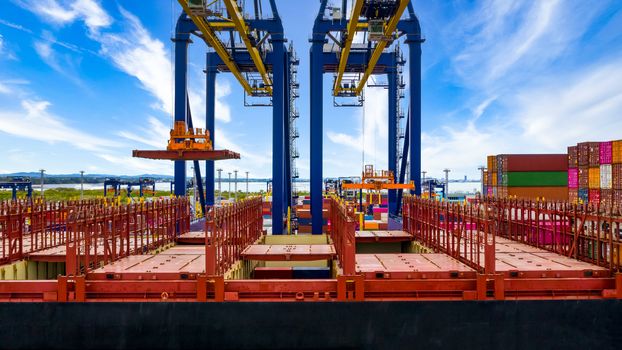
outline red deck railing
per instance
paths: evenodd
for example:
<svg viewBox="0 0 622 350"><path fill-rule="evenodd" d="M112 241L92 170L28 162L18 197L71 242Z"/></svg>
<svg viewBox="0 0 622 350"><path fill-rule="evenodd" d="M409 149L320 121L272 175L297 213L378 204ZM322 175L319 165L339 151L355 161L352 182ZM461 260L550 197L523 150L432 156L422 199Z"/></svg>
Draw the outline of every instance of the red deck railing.
<svg viewBox="0 0 622 350"><path fill-rule="evenodd" d="M330 235L336 250L342 270L344 275L351 275L355 274L355 238L356 220L354 212L354 206L338 199L339 198L331 197L330 202Z"/></svg>
<svg viewBox="0 0 622 350"><path fill-rule="evenodd" d="M189 203L186 198L171 198L139 203L134 203L114 206L78 207L69 210L67 219L66 266L67 275L78 275L129 255L144 254L152 250L172 243L176 235L187 233L190 225L190 212Z"/></svg>
<svg viewBox="0 0 622 350"><path fill-rule="evenodd" d="M205 243L206 249L206 273L211 276L222 275L236 262L240 260L242 251L248 246L256 242L261 236L263 231L262 201L261 197L251 197L226 206L218 207L210 207L207 209L206 222L206 239Z"/></svg>

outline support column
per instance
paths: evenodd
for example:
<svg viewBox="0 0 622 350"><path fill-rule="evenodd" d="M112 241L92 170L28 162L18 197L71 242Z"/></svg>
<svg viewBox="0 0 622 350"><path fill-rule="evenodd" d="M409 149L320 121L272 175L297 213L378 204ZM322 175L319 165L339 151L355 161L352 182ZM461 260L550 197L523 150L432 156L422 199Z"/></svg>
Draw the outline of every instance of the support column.
<svg viewBox="0 0 622 350"><path fill-rule="evenodd" d="M325 40L323 35L319 34L314 34L310 56L310 127L310 192L311 200L312 234L322 234L323 228L322 208L323 202L323 195L322 191L323 179L323 80L322 57L323 47Z"/></svg>
<svg viewBox="0 0 622 350"><path fill-rule="evenodd" d="M387 73L388 79L388 170L392 172L397 177L397 112L398 91L397 86L397 74L395 58L394 57L393 62ZM396 190L388 190L388 212L392 214L394 213L397 205L397 195ZM397 178L394 179L397 183Z"/></svg>
<svg viewBox="0 0 622 350"><path fill-rule="evenodd" d="M205 69L206 77L206 130L209 132L214 148L216 148L215 129L215 98L217 68L212 63L214 60L210 57L216 53L207 53L206 58L206 71ZM215 202L214 196L215 188L215 165L213 160L208 160L206 163L206 206L212 206Z"/></svg>
<svg viewBox="0 0 622 350"><path fill-rule="evenodd" d="M285 90L284 85L285 81L284 77L285 71L283 64L284 58L284 39L282 34L277 34L273 33L271 41L273 48L273 56L276 64L273 64L273 94L272 98L273 104L273 141L272 174L272 233L276 235L283 234L284 195L285 189L284 182L285 168L284 170L285 163L284 148L285 132L284 128L285 124Z"/></svg>
<svg viewBox="0 0 622 350"><path fill-rule="evenodd" d="M182 33L178 30L173 40L175 47L175 71L174 82L175 86L174 101L174 120L186 122L187 80L187 53L190 40L188 33ZM186 166L185 161L174 161L175 196L186 196Z"/></svg>
<svg viewBox="0 0 622 350"><path fill-rule="evenodd" d="M421 195L421 45L422 41L419 33L408 34L406 42L409 48L409 61L408 59L409 68L410 104L409 103L410 113L409 135L410 159L410 180L415 182L415 189L414 194Z"/></svg>
<svg viewBox="0 0 622 350"><path fill-rule="evenodd" d="M284 134L285 138L284 143L285 177L284 188L284 212L287 213L287 208L292 206L292 183L291 172L292 168L291 147L290 116L290 108L291 94L290 77L289 52L286 51L284 55L284 68L285 72L284 77L284 91L285 89L284 98Z"/></svg>

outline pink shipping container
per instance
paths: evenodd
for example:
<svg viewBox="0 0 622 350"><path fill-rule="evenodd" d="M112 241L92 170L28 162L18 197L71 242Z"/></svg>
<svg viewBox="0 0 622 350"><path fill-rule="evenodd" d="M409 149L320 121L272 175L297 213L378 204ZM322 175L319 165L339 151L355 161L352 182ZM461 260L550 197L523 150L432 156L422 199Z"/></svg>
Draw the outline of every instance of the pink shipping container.
<svg viewBox="0 0 622 350"><path fill-rule="evenodd" d="M611 164L613 160L613 147L612 142L601 142L600 145L599 149L600 155L600 164Z"/></svg>
<svg viewBox="0 0 622 350"><path fill-rule="evenodd" d="M579 188L578 169L576 168L569 168L568 171L568 188L575 189Z"/></svg>
<svg viewBox="0 0 622 350"><path fill-rule="evenodd" d="M386 208L380 207L374 207L373 209L373 213L388 213L388 208L384 207Z"/></svg>
<svg viewBox="0 0 622 350"><path fill-rule="evenodd" d="M492 197L493 195L493 187L488 187L487 190L487 196Z"/></svg>
<svg viewBox="0 0 622 350"><path fill-rule="evenodd" d="M567 222L566 223L558 222L554 224L549 222L540 223L540 228L538 229L534 227L531 233L528 232L529 240L531 243L535 243L541 245L562 244L566 245L570 243L570 237L562 235L561 231L567 232L571 232L572 228L571 224Z"/></svg>

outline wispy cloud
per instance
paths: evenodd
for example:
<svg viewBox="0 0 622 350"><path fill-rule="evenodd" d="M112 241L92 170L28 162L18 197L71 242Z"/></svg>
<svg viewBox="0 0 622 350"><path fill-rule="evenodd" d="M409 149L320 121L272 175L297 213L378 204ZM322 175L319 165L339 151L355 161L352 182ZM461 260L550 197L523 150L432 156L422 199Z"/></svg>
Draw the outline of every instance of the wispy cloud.
<svg viewBox="0 0 622 350"><path fill-rule="evenodd" d="M113 20L103 9L97 0L76 0L67 5L62 4L56 0L14 0L17 4L39 16L42 20L52 24L61 25L69 24L77 20L83 20L90 31L95 32L101 28L106 27L112 24Z"/></svg>
<svg viewBox="0 0 622 350"><path fill-rule="evenodd" d="M84 150L93 151L121 146L118 143L89 134L70 126L63 120L49 111L51 103L47 101L35 100L22 100L20 109L13 110L3 109L0 113L0 131L17 136L45 142L56 143L67 143Z"/></svg>
<svg viewBox="0 0 622 350"><path fill-rule="evenodd" d="M82 87L86 87L82 81L79 76L78 70L80 59L68 54L61 54L54 49L53 45L59 43L50 32L44 32L42 36L45 40L35 41L34 48L37 53L42 60L55 71L66 77L74 83ZM67 44L58 44L63 47L71 49L71 47Z"/></svg>

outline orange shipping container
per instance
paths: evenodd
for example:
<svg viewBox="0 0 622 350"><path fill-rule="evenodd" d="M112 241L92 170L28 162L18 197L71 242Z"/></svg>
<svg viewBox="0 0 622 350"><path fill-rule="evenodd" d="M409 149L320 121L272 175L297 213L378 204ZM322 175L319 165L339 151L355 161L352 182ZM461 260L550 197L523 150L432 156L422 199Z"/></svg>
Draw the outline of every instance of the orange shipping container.
<svg viewBox="0 0 622 350"><path fill-rule="evenodd" d="M617 140L619 141L613 141L612 143L612 147L613 163L616 164L622 164L622 140Z"/></svg>
<svg viewBox="0 0 622 350"><path fill-rule="evenodd" d="M496 171L495 167L494 169L494 164L496 157L494 156L488 156L487 159L487 168L489 172Z"/></svg>
<svg viewBox="0 0 622 350"><path fill-rule="evenodd" d="M498 177L497 172L493 172L492 175L492 182L493 186L499 185L498 184Z"/></svg>
<svg viewBox="0 0 622 350"><path fill-rule="evenodd" d="M568 187L507 187L507 195L511 197L515 197L521 199L530 199L534 200L543 198L548 201L568 201Z"/></svg>
<svg viewBox="0 0 622 350"><path fill-rule="evenodd" d="M590 168L589 169L589 183L588 188L591 189L599 189L600 187L600 168L598 167L592 167Z"/></svg>

